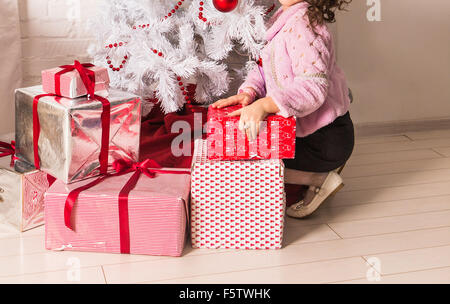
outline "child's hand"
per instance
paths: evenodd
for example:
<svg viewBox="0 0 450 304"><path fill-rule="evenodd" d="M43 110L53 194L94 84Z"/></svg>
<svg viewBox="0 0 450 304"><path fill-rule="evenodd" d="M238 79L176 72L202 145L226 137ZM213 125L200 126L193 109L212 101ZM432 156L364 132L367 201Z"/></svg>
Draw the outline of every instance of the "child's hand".
<svg viewBox="0 0 450 304"><path fill-rule="evenodd" d="M267 98L260 99L252 104L234 112L229 114L230 117L240 116L239 128L242 132L246 132L247 136L250 141L255 140L260 132L261 128L261 123L266 119L269 114L278 113L280 110L271 97L265 97Z"/></svg>
<svg viewBox="0 0 450 304"><path fill-rule="evenodd" d="M248 106L253 100L252 96L250 94L246 93L242 93L237 95L224 99L218 101L213 104L212 105L213 108L217 108L219 109L231 106L236 105Z"/></svg>

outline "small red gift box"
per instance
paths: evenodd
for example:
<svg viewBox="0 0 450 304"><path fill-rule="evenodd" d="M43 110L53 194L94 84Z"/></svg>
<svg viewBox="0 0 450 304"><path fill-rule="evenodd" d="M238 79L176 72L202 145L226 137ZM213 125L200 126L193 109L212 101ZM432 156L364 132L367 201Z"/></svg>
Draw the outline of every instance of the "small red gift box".
<svg viewBox="0 0 450 304"><path fill-rule="evenodd" d="M79 72L71 66L63 66L54 68L42 71L42 81L43 91L49 94L53 94L72 99L87 95L88 91ZM83 64L83 67L87 69L95 78L95 94L107 98L110 80L107 69L103 67L94 66L90 64Z"/></svg>
<svg viewBox="0 0 450 304"><path fill-rule="evenodd" d="M266 119L256 140L249 141L246 135L238 129L240 117L229 117L228 114L240 109L242 106L233 106L222 109L210 107L208 113L208 158L212 160L241 160L264 159L291 159L295 158L296 127L296 121L295 117L286 118L276 115L271 115Z"/></svg>

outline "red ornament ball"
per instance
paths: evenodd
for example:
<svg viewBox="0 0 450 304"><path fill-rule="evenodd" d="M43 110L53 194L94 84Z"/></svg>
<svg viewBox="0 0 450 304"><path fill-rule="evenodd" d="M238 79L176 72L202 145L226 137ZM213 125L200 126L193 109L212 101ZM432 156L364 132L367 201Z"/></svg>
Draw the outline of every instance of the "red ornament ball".
<svg viewBox="0 0 450 304"><path fill-rule="evenodd" d="M239 0L213 0L213 3L216 9L221 12L226 13L233 11L237 6L239 4Z"/></svg>

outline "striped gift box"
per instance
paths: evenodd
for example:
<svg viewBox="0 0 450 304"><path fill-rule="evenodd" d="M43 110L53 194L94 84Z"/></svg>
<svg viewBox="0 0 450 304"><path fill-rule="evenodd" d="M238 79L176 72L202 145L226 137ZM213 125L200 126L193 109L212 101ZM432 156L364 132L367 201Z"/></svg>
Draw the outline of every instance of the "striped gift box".
<svg viewBox="0 0 450 304"><path fill-rule="evenodd" d="M66 227L64 221L64 208L67 195L73 190L90 181L66 185L60 181L56 182L45 195L46 248L50 250L67 250L97 252L120 253L120 232L118 200L119 192L132 175L128 174L123 176L113 177L94 187L81 193L72 213L72 220L74 231ZM187 215L187 206L190 189L190 175L158 174L155 178L151 179L145 176L141 177L136 187L129 195L129 217L131 254L153 255L160 256L181 256L183 251L186 237Z"/></svg>

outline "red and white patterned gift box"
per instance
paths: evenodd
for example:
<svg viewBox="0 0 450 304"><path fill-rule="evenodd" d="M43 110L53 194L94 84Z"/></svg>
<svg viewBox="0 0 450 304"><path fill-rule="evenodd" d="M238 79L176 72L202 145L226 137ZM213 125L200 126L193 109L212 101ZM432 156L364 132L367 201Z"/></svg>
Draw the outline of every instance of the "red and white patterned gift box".
<svg viewBox="0 0 450 304"><path fill-rule="evenodd" d="M199 139L195 144L195 152L192 169L191 204L191 232L192 244L193 248L226 249L280 249L282 245L284 223L285 205L284 178L284 166L281 160L225 161L207 160L207 142Z"/></svg>
<svg viewBox="0 0 450 304"><path fill-rule="evenodd" d="M0 158L0 232L6 232L18 230L22 232L44 225L44 195L54 180L51 176L43 172L29 168L24 169L27 165L23 164L23 172L19 172L10 167L10 158Z"/></svg>
<svg viewBox="0 0 450 304"><path fill-rule="evenodd" d="M240 117L228 117L229 114L241 108L241 106L233 106L222 109L218 109L210 107L208 111L208 158L212 160L239 160L262 159L291 159L295 158L296 127L296 121L295 117L286 118L276 115L271 115L266 119L256 140L249 141L245 134L238 129Z"/></svg>

